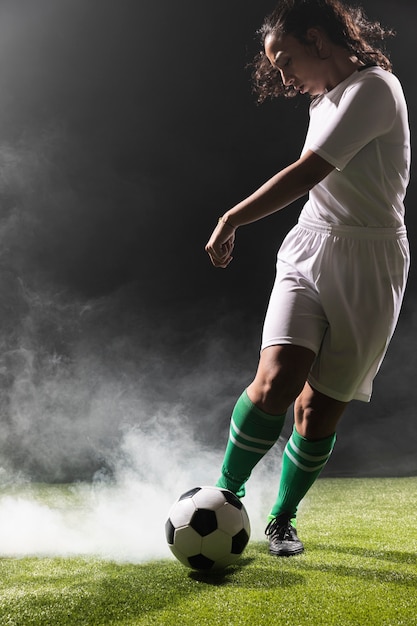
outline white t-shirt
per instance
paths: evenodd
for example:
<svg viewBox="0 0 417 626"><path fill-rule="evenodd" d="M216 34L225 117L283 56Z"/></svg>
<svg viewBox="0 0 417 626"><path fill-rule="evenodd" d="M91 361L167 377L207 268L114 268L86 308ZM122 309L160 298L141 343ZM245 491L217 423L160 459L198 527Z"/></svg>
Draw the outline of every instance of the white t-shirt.
<svg viewBox="0 0 417 626"><path fill-rule="evenodd" d="M398 227L404 224L404 199L409 178L410 158L410 137L406 102L400 82L393 74L378 67L371 67L356 71L332 90L314 99L310 107L310 123L303 151L312 150L337 168L311 190L301 215L308 218L334 224L375 227Z"/></svg>

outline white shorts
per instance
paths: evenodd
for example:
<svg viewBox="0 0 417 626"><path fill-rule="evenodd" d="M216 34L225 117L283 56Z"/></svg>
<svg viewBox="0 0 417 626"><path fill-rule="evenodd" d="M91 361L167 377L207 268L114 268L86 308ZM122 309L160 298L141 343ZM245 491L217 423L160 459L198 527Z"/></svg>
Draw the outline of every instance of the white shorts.
<svg viewBox="0 0 417 626"><path fill-rule="evenodd" d="M370 401L373 380L380 368L398 319L409 269L409 248L405 226L397 229L341 226L302 219L287 235L278 253L277 273L265 319L261 349L274 345L293 344L311 349L317 355L307 379L313 388L337 400L348 402L353 399Z"/></svg>

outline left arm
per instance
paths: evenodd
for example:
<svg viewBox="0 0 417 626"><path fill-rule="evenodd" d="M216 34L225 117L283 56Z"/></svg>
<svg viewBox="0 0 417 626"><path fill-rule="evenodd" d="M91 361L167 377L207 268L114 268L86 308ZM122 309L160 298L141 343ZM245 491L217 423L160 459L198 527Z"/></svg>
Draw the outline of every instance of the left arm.
<svg viewBox="0 0 417 626"><path fill-rule="evenodd" d="M240 226L251 223L278 211L287 206L309 192L312 188L332 171L334 167L321 157L309 150L298 160L276 174L251 195L224 214L212 234L205 248L214 266L224 268L231 262L236 229Z"/></svg>

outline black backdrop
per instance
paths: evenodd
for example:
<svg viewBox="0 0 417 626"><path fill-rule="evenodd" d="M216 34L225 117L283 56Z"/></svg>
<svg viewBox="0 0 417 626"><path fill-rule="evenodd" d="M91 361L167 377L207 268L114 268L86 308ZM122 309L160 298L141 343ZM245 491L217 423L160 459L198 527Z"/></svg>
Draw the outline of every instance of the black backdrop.
<svg viewBox="0 0 417 626"><path fill-rule="evenodd" d="M202 445L223 445L233 399L249 381L255 368L262 320L273 278L276 250L289 227L296 222L301 203L239 232L234 261L226 271L212 269L203 248L219 215L300 154L307 123L307 98L256 105L250 86L250 72L245 68L258 48L255 32L274 2L231 0L167 2L123 0L28 0L17 3L10 0L0 4L0 215L2 304L1 409L4 435L0 444L0 466L13 474L20 472L49 480L88 478L101 466L110 466L124 427L144 425L164 407L178 425L179 412ZM407 474L417 472L415 455L416 425L416 271L413 267L400 324L377 382L371 405L352 403L343 421L333 463L325 471L330 474ZM363 0L366 13L399 31L389 45L395 71L404 85L413 128L417 112L417 94L411 64L416 52L414 29L417 7L404 0L396 2ZM416 237L416 185L412 178L407 198L407 221L412 247Z"/></svg>

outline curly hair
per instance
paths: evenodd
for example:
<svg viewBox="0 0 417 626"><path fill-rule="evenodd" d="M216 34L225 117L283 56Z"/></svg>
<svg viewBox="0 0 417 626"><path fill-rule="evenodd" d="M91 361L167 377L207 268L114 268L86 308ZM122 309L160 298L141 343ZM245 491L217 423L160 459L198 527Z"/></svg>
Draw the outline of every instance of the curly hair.
<svg viewBox="0 0 417 626"><path fill-rule="evenodd" d="M271 14L266 17L261 27L257 32L263 47L267 36L272 35L292 35L302 43L309 45L306 36L307 30L312 27L322 28L331 42L346 49L351 55L356 57L361 63L377 65L388 71L392 71L392 65L386 53L383 49L383 43L386 38L396 35L392 29L386 29L378 22L368 20L361 7L346 6L341 0L281 0ZM282 82L279 70L273 67L263 51L256 55L251 65L253 90L260 104L268 98L274 98L280 96L293 97L297 92L290 86L285 86Z"/></svg>

